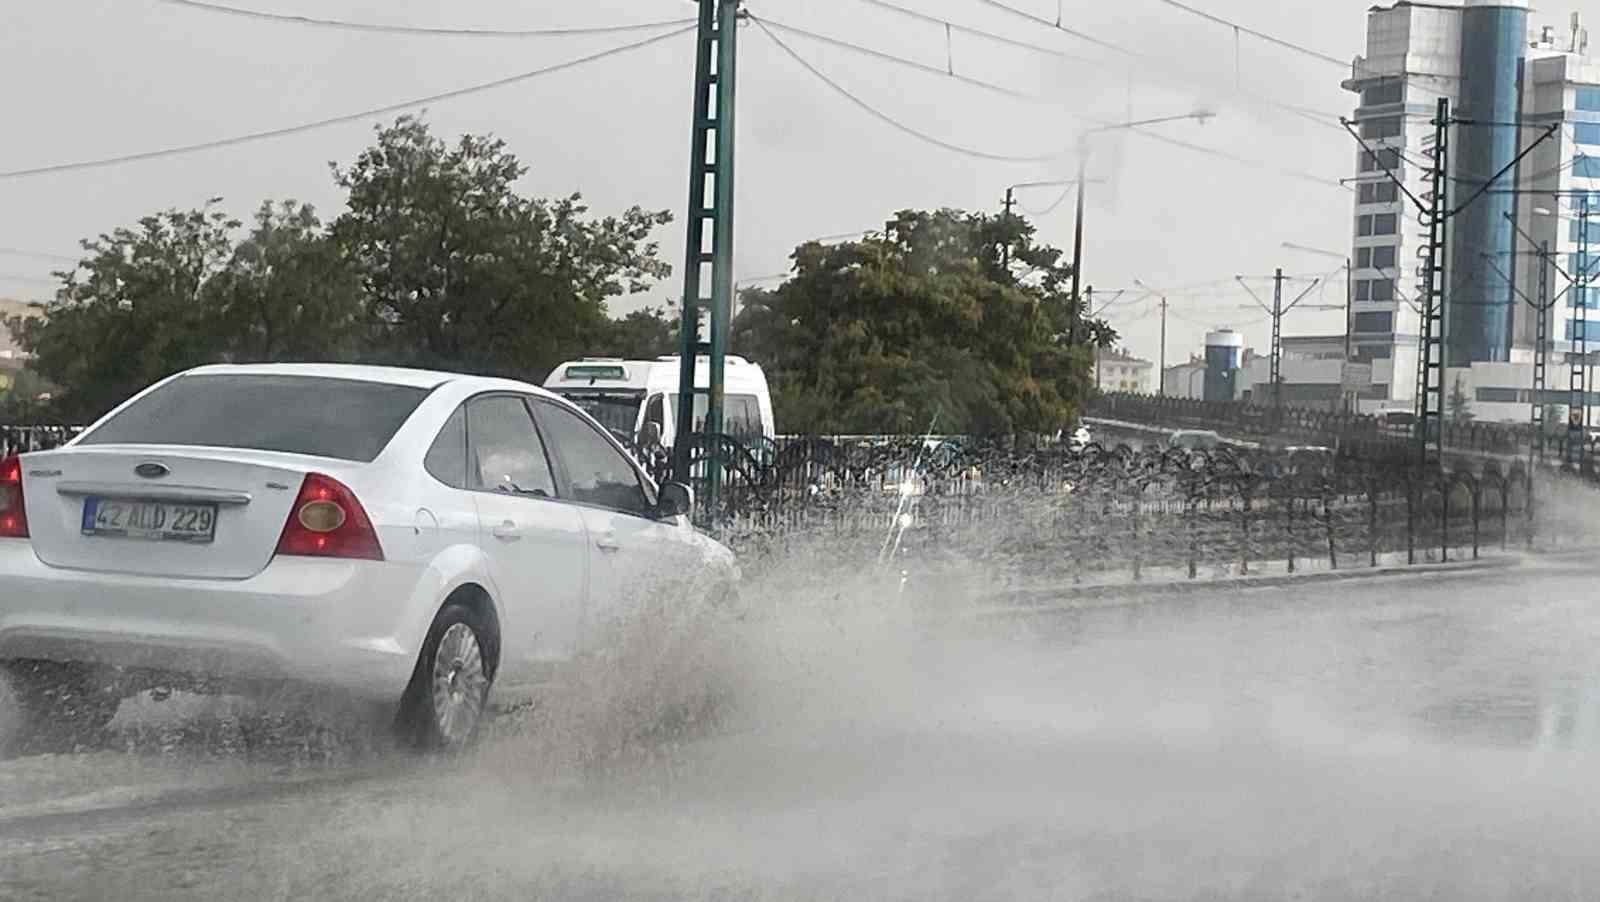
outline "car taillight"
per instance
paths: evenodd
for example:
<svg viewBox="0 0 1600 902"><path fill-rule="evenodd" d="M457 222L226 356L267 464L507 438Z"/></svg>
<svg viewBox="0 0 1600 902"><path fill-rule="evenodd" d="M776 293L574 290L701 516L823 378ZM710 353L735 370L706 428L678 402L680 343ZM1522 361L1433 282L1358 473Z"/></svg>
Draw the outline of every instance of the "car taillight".
<svg viewBox="0 0 1600 902"><path fill-rule="evenodd" d="M361 504L347 487L331 477L317 473L307 473L284 528L276 552L283 555L350 558L382 561L384 557L377 534Z"/></svg>
<svg viewBox="0 0 1600 902"><path fill-rule="evenodd" d="M23 492L21 459L17 455L0 460L0 538L29 538L29 533Z"/></svg>

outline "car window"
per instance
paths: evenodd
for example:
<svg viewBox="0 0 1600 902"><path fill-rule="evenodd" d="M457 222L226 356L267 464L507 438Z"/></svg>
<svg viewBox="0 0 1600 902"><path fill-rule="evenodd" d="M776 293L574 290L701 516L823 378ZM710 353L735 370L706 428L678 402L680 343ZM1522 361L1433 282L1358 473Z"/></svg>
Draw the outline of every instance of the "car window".
<svg viewBox="0 0 1600 902"><path fill-rule="evenodd" d="M427 453L424 463L427 472L444 484L458 489L467 487L467 433L465 407L458 407L447 421Z"/></svg>
<svg viewBox="0 0 1600 902"><path fill-rule="evenodd" d="M556 497L555 484L546 451L524 401L515 396L491 396L469 402L467 418L467 486L476 490L549 498Z"/></svg>
<svg viewBox="0 0 1600 902"><path fill-rule="evenodd" d="M665 417L664 402L662 394L655 394L649 400L645 411L644 422L653 423L664 429L665 425Z"/></svg>
<svg viewBox="0 0 1600 902"><path fill-rule="evenodd" d="M363 462L372 462L429 393L425 388L359 380L293 375L233 374L194 374L178 377L144 396L85 434L81 444L150 444L221 447L284 452Z"/></svg>
<svg viewBox="0 0 1600 902"><path fill-rule="evenodd" d="M592 425L576 414L556 404L544 403L540 405L540 419L564 465L570 482L570 497L576 501L647 517L651 515L654 505L636 470L626 457Z"/></svg>

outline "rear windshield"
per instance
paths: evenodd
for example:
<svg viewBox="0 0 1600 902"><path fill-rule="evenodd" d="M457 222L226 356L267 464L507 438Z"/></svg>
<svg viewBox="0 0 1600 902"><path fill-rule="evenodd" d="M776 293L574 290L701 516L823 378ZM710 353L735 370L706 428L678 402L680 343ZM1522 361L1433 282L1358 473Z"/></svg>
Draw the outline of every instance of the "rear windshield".
<svg viewBox="0 0 1600 902"><path fill-rule="evenodd" d="M111 417L83 437L81 445L148 444L237 448L294 453L361 462L372 462L426 396L427 389L364 381L304 376L220 375L186 375L164 385Z"/></svg>

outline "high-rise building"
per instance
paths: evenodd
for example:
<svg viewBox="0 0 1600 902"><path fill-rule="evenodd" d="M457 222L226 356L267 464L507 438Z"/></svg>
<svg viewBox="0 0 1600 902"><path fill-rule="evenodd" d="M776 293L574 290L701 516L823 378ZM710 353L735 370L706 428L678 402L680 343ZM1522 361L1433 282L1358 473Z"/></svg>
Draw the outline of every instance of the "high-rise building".
<svg viewBox="0 0 1600 902"><path fill-rule="evenodd" d="M1452 370L1530 361L1538 323L1528 299L1537 295L1536 241L1545 241L1561 271L1551 271L1552 296L1565 287L1563 274L1579 264L1581 195L1594 187L1593 206L1600 222L1600 70L1587 60L1587 38L1575 15L1568 34L1547 26L1529 30L1527 0L1464 0L1428 3L1403 1L1369 9L1366 53L1356 58L1344 87L1361 96L1354 117L1373 152L1357 151L1352 261L1355 268L1351 325L1355 358L1373 363L1373 395L1403 402L1414 401L1421 316L1421 257L1428 239L1410 196L1427 201L1434 186L1425 176L1432 162L1437 100L1449 98L1453 117L1478 124L1457 124L1450 129L1447 208L1462 207L1446 226L1444 361ZM1551 315L1549 338L1558 352L1571 346L1575 305L1593 299L1571 291ZM1538 126L1559 123L1562 128L1469 204L1462 205L1542 134ZM1394 170L1403 191L1382 170ZM1600 325L1588 333L1600 338Z"/></svg>

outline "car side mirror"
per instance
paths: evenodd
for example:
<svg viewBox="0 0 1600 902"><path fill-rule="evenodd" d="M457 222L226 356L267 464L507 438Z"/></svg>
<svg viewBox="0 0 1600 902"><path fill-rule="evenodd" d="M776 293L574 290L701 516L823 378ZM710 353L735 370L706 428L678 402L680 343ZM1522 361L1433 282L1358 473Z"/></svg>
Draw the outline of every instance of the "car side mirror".
<svg viewBox="0 0 1600 902"><path fill-rule="evenodd" d="M692 514L694 506L694 497L693 490L685 484L674 482L668 482L659 488L657 509L658 515L663 519Z"/></svg>

